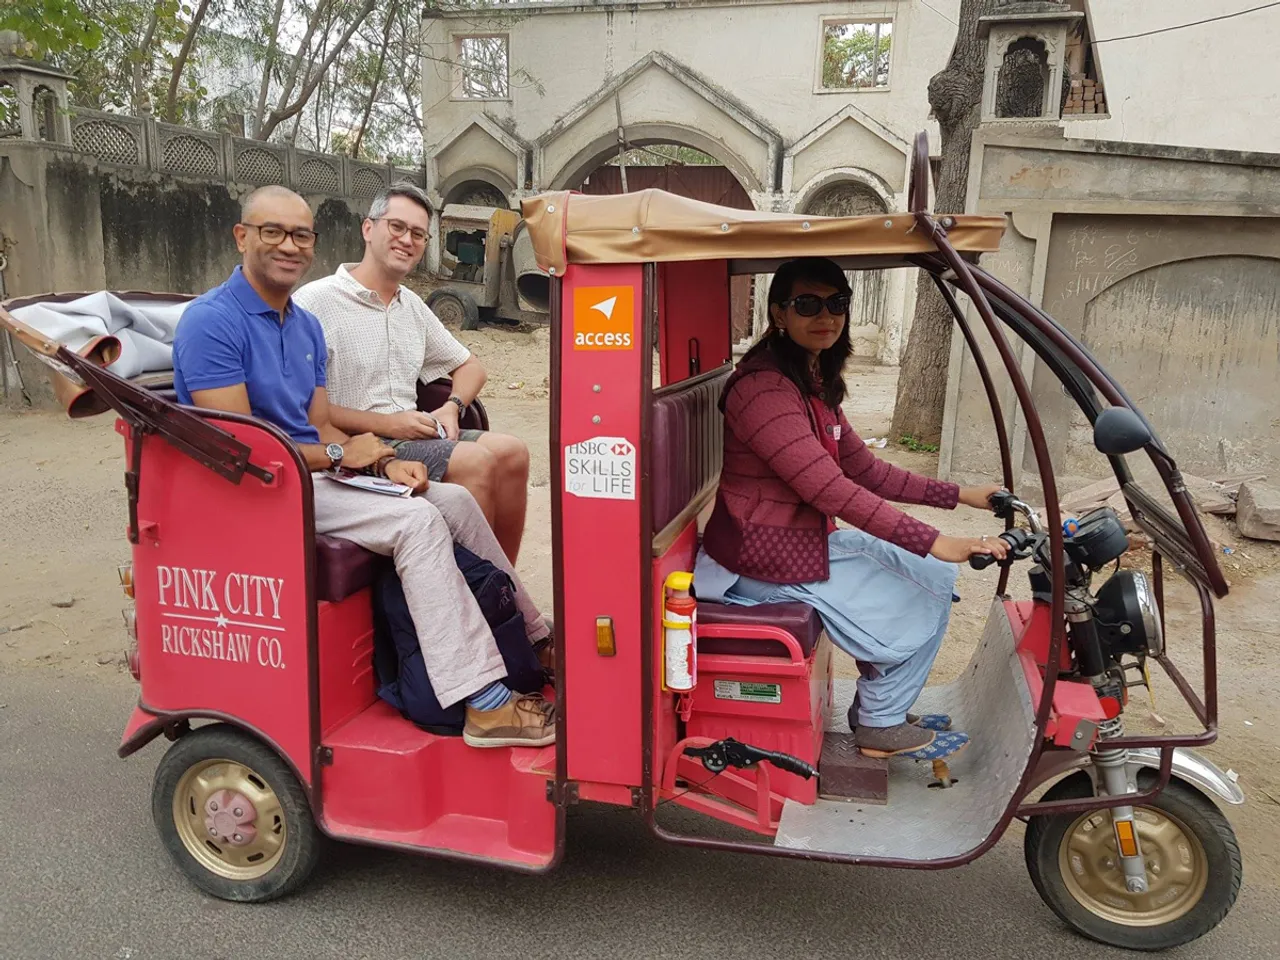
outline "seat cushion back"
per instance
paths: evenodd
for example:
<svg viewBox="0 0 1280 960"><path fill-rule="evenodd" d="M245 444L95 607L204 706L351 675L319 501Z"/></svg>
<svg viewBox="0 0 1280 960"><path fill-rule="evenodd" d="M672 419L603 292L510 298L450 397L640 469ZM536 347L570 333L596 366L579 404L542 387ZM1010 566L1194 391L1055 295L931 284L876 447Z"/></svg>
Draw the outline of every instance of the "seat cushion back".
<svg viewBox="0 0 1280 960"><path fill-rule="evenodd" d="M651 488L653 492L653 534L660 532L692 501L708 482L718 477L723 459L723 418L718 406L719 397L732 368L727 365L716 370L665 389L656 395L653 404L651 427Z"/></svg>
<svg viewBox="0 0 1280 960"><path fill-rule="evenodd" d="M801 602L790 602L745 606L699 601L697 607L698 624L769 626L779 628L791 634L797 641L806 659L811 656L824 628L821 619L813 607ZM788 652L780 642L770 639L723 637L698 637L698 653L734 655L787 656Z"/></svg>
<svg viewBox="0 0 1280 960"><path fill-rule="evenodd" d="M316 588L317 600L337 603L373 583L384 559L366 550L349 540L322 535L316 535Z"/></svg>

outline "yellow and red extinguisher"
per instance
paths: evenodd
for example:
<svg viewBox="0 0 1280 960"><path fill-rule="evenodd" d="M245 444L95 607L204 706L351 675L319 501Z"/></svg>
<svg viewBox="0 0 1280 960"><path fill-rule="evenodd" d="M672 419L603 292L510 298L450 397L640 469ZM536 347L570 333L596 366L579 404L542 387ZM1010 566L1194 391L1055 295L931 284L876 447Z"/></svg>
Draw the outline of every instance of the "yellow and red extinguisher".
<svg viewBox="0 0 1280 960"><path fill-rule="evenodd" d="M665 580L663 617L664 637L664 659L663 690L685 692L693 689L697 682L696 621L696 600L691 594L693 573L678 571L670 574Z"/></svg>

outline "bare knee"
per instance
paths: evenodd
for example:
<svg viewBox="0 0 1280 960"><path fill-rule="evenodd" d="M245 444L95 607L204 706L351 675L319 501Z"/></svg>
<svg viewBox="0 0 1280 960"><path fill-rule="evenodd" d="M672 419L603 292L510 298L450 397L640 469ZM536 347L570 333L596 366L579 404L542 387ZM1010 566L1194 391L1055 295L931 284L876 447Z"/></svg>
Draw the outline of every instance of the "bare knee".
<svg viewBox="0 0 1280 960"><path fill-rule="evenodd" d="M477 443L460 442L454 450L444 478L447 482L465 487L478 501L486 502L492 497L498 474L498 459L492 452Z"/></svg>
<svg viewBox="0 0 1280 960"><path fill-rule="evenodd" d="M500 478L504 479L516 476L527 478L530 464L530 456L528 447L523 441L516 437L504 434L487 433L478 442L481 447L491 453L495 461L496 469Z"/></svg>

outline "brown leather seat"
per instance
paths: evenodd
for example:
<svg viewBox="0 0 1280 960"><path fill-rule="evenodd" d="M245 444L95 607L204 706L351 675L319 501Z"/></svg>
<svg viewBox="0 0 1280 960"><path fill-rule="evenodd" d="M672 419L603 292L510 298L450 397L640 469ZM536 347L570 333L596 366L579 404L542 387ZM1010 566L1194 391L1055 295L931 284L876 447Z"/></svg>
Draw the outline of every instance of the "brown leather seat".
<svg viewBox="0 0 1280 960"><path fill-rule="evenodd" d="M711 624L730 625L754 625L778 627L788 632L797 640L806 659L811 656L823 629L822 621L815 610L807 604L798 602L744 606L698 601L697 616L699 625ZM735 655L788 656L786 648L779 641L743 638L699 636L698 653Z"/></svg>
<svg viewBox="0 0 1280 960"><path fill-rule="evenodd" d="M384 559L347 540L323 535L316 535L316 583L317 599L321 601L338 602L372 584Z"/></svg>

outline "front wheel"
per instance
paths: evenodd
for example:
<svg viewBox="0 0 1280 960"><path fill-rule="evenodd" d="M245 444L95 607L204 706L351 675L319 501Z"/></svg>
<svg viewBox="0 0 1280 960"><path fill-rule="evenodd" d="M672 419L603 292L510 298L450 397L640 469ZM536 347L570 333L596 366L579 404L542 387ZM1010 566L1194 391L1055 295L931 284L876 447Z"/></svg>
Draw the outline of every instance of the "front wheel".
<svg viewBox="0 0 1280 960"><path fill-rule="evenodd" d="M152 813L162 841L177 865L197 887L220 899L244 902L264 902L290 893L305 881L318 862L321 840L303 790L290 769L275 752L247 733L223 723L197 729L174 743L160 761L153 784Z"/></svg>
<svg viewBox="0 0 1280 960"><path fill-rule="evenodd" d="M1044 901L1063 921L1082 935L1109 945L1134 950L1157 951L1196 940L1220 923L1235 902L1242 879L1241 853L1229 821L1213 803L1186 783L1173 779L1155 799L1135 808L1135 821L1141 850L1147 865L1148 892L1139 895L1127 891L1109 810L1031 817L1025 837L1024 852L1031 879ZM1082 772L1057 783L1043 796L1044 801L1087 798L1094 795L1092 780ZM1154 774L1144 773L1138 782L1141 790L1153 783Z"/></svg>

